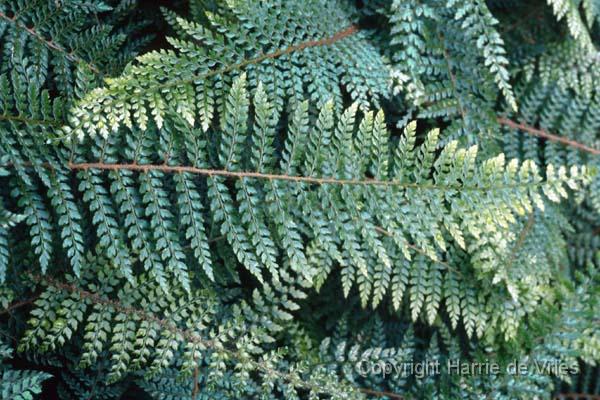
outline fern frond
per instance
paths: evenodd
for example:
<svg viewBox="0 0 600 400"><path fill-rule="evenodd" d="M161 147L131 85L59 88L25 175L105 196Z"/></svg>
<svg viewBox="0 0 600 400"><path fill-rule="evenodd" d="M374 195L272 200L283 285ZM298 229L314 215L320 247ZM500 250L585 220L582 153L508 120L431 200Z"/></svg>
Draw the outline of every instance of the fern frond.
<svg viewBox="0 0 600 400"><path fill-rule="evenodd" d="M220 4L218 12L206 14L206 25L177 18L178 27L184 38L169 40L176 51L163 51L146 54L138 60L138 64L129 68L126 76L109 81L107 88L95 90L74 110L67 133L80 139L97 134L106 136L120 126L138 125L145 130L151 117L160 128L165 114L172 108L191 124L198 120L205 131L213 124L215 110L222 112L233 79L243 73L247 74L250 89L253 93L260 81L272 97L272 103L278 111L288 102L299 102L308 97L316 103L328 97L333 97L340 108L343 90L347 90L355 101L365 107L389 96L387 67L377 52L365 39L365 35L354 27L339 31L347 17L339 4L317 0L312 0L300 8L292 3L279 1L262 2L248 1ZM99 107L106 111L101 120L91 123L95 111ZM371 64L368 75L354 65L367 61ZM263 27L254 31L244 33L243 26ZM128 89L136 86L139 94L132 98ZM296 26L304 26L304 32L296 32ZM284 25L286 34L274 27ZM263 24L269 20L273 25L269 28ZM236 37L231 42L226 37Z"/></svg>
<svg viewBox="0 0 600 400"><path fill-rule="evenodd" d="M567 196L566 188L576 190L588 179L584 167L555 168L550 164L543 175L533 162L505 161L503 154L483 161L477 161L477 147L462 149L453 141L436 154L440 132L432 130L421 145L414 146L414 125L410 125L397 148L390 142L383 113L369 114L356 126L356 106L349 109L336 121L333 102L324 105L306 139L304 151L291 155L299 147L297 132L306 106L301 104L294 114L282 159L264 162L266 139L264 131L269 107L261 88L257 91L252 118L248 116L249 102L243 75L234 82L222 116L219 148L212 159L199 148L186 149L185 154L170 153L170 159L183 160L193 154L192 163L203 167L148 164L157 157L141 138L132 148L133 163L71 163L69 168L87 170L112 170L110 174L130 176L132 186L136 172L141 176L140 188L148 204L152 230L158 233L153 242L171 273L185 286L188 278L183 264L169 266L169 262L181 262L184 258L180 241L170 229L173 214L163 194L152 200L161 176L186 174L205 176L210 200L206 207L241 264L261 282L266 282L265 274L276 281L287 262L298 271L298 259L310 260L305 277L327 276L332 270L311 259L307 249L329 255L328 266L334 259L340 266L346 296L356 282L364 305L371 302L377 307L391 286L397 308L407 285L414 320L420 315L423 307L430 323L435 320L440 303L447 297L454 306L452 320L457 320L456 305L460 305L469 321L467 331L482 334L484 324L479 323L481 311L472 305L474 288L461 299L440 292L446 277L451 276L450 288L456 288L456 276L450 270L464 270L464 266L441 261L452 258L455 252L469 251L471 268L490 282L504 282L509 298L513 298L520 278L509 277L504 261L518 237L515 232L518 219ZM143 227L146 223L141 214L133 214L127 220ZM187 240L205 241L202 231L197 230ZM294 247L284 246L272 235L278 232ZM196 249L197 261L203 266L205 254ZM250 144L251 148L245 158L241 146ZM184 126L183 117L176 116L176 126ZM368 148L362 148L365 137L372 138ZM407 273L404 258L413 262ZM298 227L295 234L284 226ZM299 175L287 175L285 171L294 171ZM176 134L163 129L162 134ZM403 271L398 277L393 270ZM397 154L390 161L388 154Z"/></svg>

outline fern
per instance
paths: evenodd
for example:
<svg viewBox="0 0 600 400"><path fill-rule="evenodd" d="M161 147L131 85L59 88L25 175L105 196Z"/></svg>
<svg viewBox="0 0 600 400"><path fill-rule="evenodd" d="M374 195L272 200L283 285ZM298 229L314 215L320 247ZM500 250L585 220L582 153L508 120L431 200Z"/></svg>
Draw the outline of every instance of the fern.
<svg viewBox="0 0 600 400"><path fill-rule="evenodd" d="M287 174L286 155L269 163L283 165L284 171L274 167L265 173L261 158L267 151L261 138L255 138L246 131L248 124L259 135L265 123L262 109L270 107L261 86L257 89L254 122L247 119L249 96L245 90L245 74L232 85L221 120L220 142L213 170L209 158L202 159L201 149L192 149L195 158L189 162L206 168L145 164L160 156L151 154L143 144L148 133L138 137L133 160L127 156L118 163L78 163L71 167L86 170L116 168L140 172L140 190L149 206L150 228L157 236L149 239L162 258L159 276L166 270L184 286L188 285L186 267L176 262L185 258L179 249L193 245L193 241L205 240L201 230L187 245L161 224L172 224L170 206L151 190L167 177L162 173L205 175L210 203L205 205L241 264L260 281L264 282L266 273L277 281L281 268L277 259L286 254L309 260L299 241L294 253L278 248L271 232L287 232L286 225L304 226L310 248L325 244L320 237L326 233L331 239L324 252L333 246L341 265L346 296L356 282L364 305L372 301L375 308L387 292L389 283L397 280L391 272L395 263L402 269L416 254L421 261L408 272L413 318L416 319L425 303L429 322L434 322L442 296L443 271L464 270L464 262L457 266L441 261L450 253L470 249L472 269L494 283L502 281L514 299L522 277L512 280L499 261L506 260L517 238L514 232L517 216L545 209L543 196L554 202L566 194L563 184L575 190L584 172L572 167L567 178L567 170L548 167L543 182L534 163L505 162L502 155L479 163L476 158L477 148L458 149L455 142L449 143L437 157L433 153L437 145L438 131L432 131L422 145L413 150L415 124L409 125L399 147L390 146L381 111L375 117L369 112L357 127L355 122L357 106L350 107L336 122L332 102L326 103L307 138L304 160L296 158L298 176ZM272 219L268 211L275 208L285 210L304 209L303 215L288 214L285 221L276 214ZM360 144L354 139L372 137L371 150L359 149ZM291 134L283 147L289 149L297 148L298 136ZM252 157L242 158L242 143L252 143ZM140 213L130 216L139 227L147 224ZM401 215L393 215L394 203L406 203ZM405 288L394 286L397 308ZM173 134L167 120L157 134ZM309 262L309 269L320 275L329 274ZM379 273L369 272L369 263L383 266ZM187 154L177 155L172 147L168 157L183 160ZM294 114L298 120L307 119L297 114L308 110L301 106ZM236 179L232 194L226 178ZM364 174L372 171L374 179L370 180ZM175 126L184 126L186 122L181 120ZM389 160L387 153L398 154ZM426 226L432 233L423 235ZM329 152L332 145L336 153Z"/></svg>
<svg viewBox="0 0 600 400"><path fill-rule="evenodd" d="M599 352L598 292L600 188L598 127L597 6L593 1L453 1L179 0L160 10L156 3L127 0L6 0L0 4L0 315L1 398L125 399L396 399L548 399L570 393L593 394ZM497 364L498 373L454 373L449 364ZM439 364L439 373L396 369L412 365ZM509 371L513 363L528 367L521 375Z"/></svg>
<svg viewBox="0 0 600 400"><path fill-rule="evenodd" d="M17 399L21 400L32 399L34 395L41 393L42 389L42 383L52 376L44 372L28 370L14 370L4 363L7 358L11 358L13 350L3 342L0 348L0 359L3 363L0 366L0 394L3 399Z"/></svg>
<svg viewBox="0 0 600 400"><path fill-rule="evenodd" d="M354 99L365 107L389 93L387 68L374 48L366 42L362 33L352 35L356 28L350 27L342 33L335 33L334 28L347 23L347 17L343 7L335 2L311 1L301 8L295 3L274 1L270 2L231 2L206 15L206 26L173 16L169 19L175 22L182 38L169 40L177 51L149 53L141 58L140 64L129 68L124 76L109 83L108 88L96 90L72 115L72 127L67 130L77 137L99 133L105 136L122 124L130 126L134 123L145 129L151 117L160 129L165 114L171 110L176 111L191 124L197 120L204 131L209 129L215 112L221 111L232 80L242 70L246 71L254 89L260 81L273 97L272 102L280 110L286 102L300 101L307 97L316 102L332 96L339 106L342 100L342 84ZM97 106L107 111L97 123L90 124ZM368 75L354 66L359 62L374 63ZM256 26L261 28L245 36L238 35L244 26ZM139 94L132 98L127 89L138 86ZM290 36L283 35L278 25L283 25ZM234 34L238 40L229 42L226 38ZM305 31L294 32L296 27L303 25ZM176 90L163 97L169 87ZM311 16L312 20L304 21L305 15ZM263 24L267 19L271 25Z"/></svg>

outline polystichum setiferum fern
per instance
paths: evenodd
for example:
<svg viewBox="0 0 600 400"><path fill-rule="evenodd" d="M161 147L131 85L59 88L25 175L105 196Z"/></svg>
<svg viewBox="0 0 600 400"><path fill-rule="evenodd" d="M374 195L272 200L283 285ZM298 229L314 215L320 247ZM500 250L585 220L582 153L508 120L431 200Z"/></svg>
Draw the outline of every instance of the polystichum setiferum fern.
<svg viewBox="0 0 600 400"><path fill-rule="evenodd" d="M145 30L134 1L3 1L0 6L0 330L3 339L0 398L58 397L80 399L153 398L159 399L306 398L546 398L581 365L587 375L600 356L598 329L599 196L595 31L596 7L590 2L552 2L548 5L514 2L510 11L504 2L372 1L226 1L192 0L156 16L169 24L168 48L141 53ZM500 364L502 373L464 376L445 370L433 375L380 373L404 363L459 360ZM505 369L514 362L531 367L518 379ZM561 364L563 370L534 368L542 363ZM547 22L539 26L525 23L532 15Z"/></svg>

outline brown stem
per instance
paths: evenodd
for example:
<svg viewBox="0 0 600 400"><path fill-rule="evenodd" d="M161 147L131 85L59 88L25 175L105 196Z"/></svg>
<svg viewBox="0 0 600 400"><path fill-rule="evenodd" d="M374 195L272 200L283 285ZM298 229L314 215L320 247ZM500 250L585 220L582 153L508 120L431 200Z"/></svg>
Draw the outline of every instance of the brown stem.
<svg viewBox="0 0 600 400"><path fill-rule="evenodd" d="M134 163L124 164L98 163L68 163L67 168L74 170L85 170L89 169L110 170L116 171L121 170L129 170L142 172L146 173L150 171L160 171L170 173L190 173L208 176L220 176L239 179L248 178L287 181L320 185L327 185L329 184L338 185L378 186L397 187L408 189L433 190L447 190L478 191L485 192L490 190L490 187L478 186L467 186L458 184L454 186L441 185L430 183L431 184L410 183L393 180L359 179L341 179L330 177L317 177L297 176L282 174L274 174L245 171L232 171L220 169L212 169L200 168L189 166L170 166L162 164L138 164ZM525 183L517 183L493 187L494 190L505 189L512 189L527 186L535 186L539 184Z"/></svg>
<svg viewBox="0 0 600 400"><path fill-rule="evenodd" d="M215 169L210 169L187 166L172 166L161 164L121 164L99 163L69 163L68 168L75 170L100 169L101 170L130 170L144 172L154 171L159 171L171 173L181 173L185 172L209 176L221 176L240 179L245 178L253 178L273 180L281 180L321 185L328 184L351 185L361 185L366 186L370 185L393 186L398 184L403 185L411 185L393 181L386 181L370 179L363 180L353 179L340 179L328 177L314 177L298 176L253 172L249 171L243 172Z"/></svg>
<svg viewBox="0 0 600 400"><path fill-rule="evenodd" d="M581 150L595 155L600 155L600 150L587 146L583 144L548 132L540 129L535 128L531 126L513 121L507 118L502 117L498 117L497 122L502 125L515 129L521 130L526 132L534 136L540 137L546 139L550 141L561 143Z"/></svg>
<svg viewBox="0 0 600 400"><path fill-rule="evenodd" d="M81 299L86 299L95 304L107 305L113 308L117 311L129 315L134 315L141 319L151 322L157 323L160 327L176 335L189 342L203 346L207 348L224 352L231 358L241 360L267 375L274 376L282 380L289 382L293 386L313 391L317 393L327 394L324 388L309 381L304 381L292 373L281 372L268 366L263 363L247 358L247 354L241 353L237 350L225 348L222 344L214 340L202 338L195 332L189 329L179 327L172 321L159 318L151 312L124 305L118 300L110 299L78 287L74 284L61 282L52 278L33 275L32 277L35 281L44 282L48 285L67 292L79 295Z"/></svg>
<svg viewBox="0 0 600 400"><path fill-rule="evenodd" d="M521 248L524 244L527 236L533 227L535 222L535 216L532 212L529 217L525 225L521 231L515 244L515 245L510 253L510 256L506 264L506 268L510 268L513 264L517 255Z"/></svg>
<svg viewBox="0 0 600 400"><path fill-rule="evenodd" d="M384 391L379 391L368 389L363 389L360 389L361 392L368 395L378 397L387 397L392 399L401 400L405 400L407 399L403 396L395 393Z"/></svg>
<svg viewBox="0 0 600 400"><path fill-rule="evenodd" d="M194 76L188 79L169 81L165 83L156 85L155 87L165 88L181 84L190 83L202 78L202 79L219 74L223 74L234 70L243 68L249 65L256 64L268 59L273 59L312 47L327 46L350 36L360 30L355 26L349 26L330 37L318 40L307 41L299 44L291 46L285 49L266 54L215 70L209 72L200 76ZM67 58L72 61L80 61L89 65L91 70L97 73L101 73L98 68L73 54L74 53L68 53L65 49L51 41L47 41L40 35L32 29L30 29L16 21L16 17L11 18L0 11L0 17L15 24L18 27L25 30L47 46L57 51L64 53ZM58 121L44 120L31 120L18 116L4 115L0 115L0 120L11 120L59 127L63 125Z"/></svg>
<svg viewBox="0 0 600 400"><path fill-rule="evenodd" d="M151 86L153 90L159 90L183 84L188 84L217 75L222 74L241 69L247 66L260 63L268 59L273 59L312 47L327 46L352 35L359 31L358 27L352 25L336 33L331 37L304 42L297 45L290 46L282 50L278 50L274 52L260 55L254 58L244 60L238 63L233 64L201 74L194 74L184 79L171 80Z"/></svg>
<svg viewBox="0 0 600 400"><path fill-rule="evenodd" d="M7 314L18 308L28 305L34 302L38 299L40 295L38 294L34 296L33 297L26 300L14 303L7 308L3 310L0 310L0 315Z"/></svg>
<svg viewBox="0 0 600 400"><path fill-rule="evenodd" d="M19 122L27 124L36 125L41 125L50 126L58 128L63 124L58 121L52 120L36 119L32 119L17 115L0 114L0 121L4 120L5 121L12 121Z"/></svg>
<svg viewBox="0 0 600 400"><path fill-rule="evenodd" d="M455 99L456 99L458 108L462 118L465 123L466 121L466 113L459 95L457 83L455 76L452 71L452 67L451 60L450 56L449 56L447 48L444 42L444 38L442 35L438 35L442 46L444 59L445 59L450 80Z"/></svg>
<svg viewBox="0 0 600 400"><path fill-rule="evenodd" d="M301 43L297 45L291 46L285 49L286 50L281 50L258 57L259 58L254 59L256 63L260 62L268 58L277 58L281 56L306 49L306 48L331 45L336 42L354 34L360 30L355 26L349 26L330 37L318 40L309 41Z"/></svg>
<svg viewBox="0 0 600 400"><path fill-rule="evenodd" d="M118 301L103 297L96 293L90 292L80 288L73 284L60 282L48 277L33 276L35 280L47 282L51 286L72 293L76 293L83 299L87 299L96 304L101 304L110 306L118 311L128 315L135 315L147 321L155 323L164 329L176 334L179 334L191 343L196 343L201 344L207 347L215 347L214 341L201 338L191 331L179 328L171 321L157 317L153 314L133 307L123 305Z"/></svg>
<svg viewBox="0 0 600 400"><path fill-rule="evenodd" d="M199 373L198 362L194 356L195 367L193 376L194 382L192 394L192 400L196 400L197 396L199 392L199 386L198 381Z"/></svg>
<svg viewBox="0 0 600 400"><path fill-rule="evenodd" d="M58 52L63 53L68 60L76 63L81 62L88 66L91 70L97 74L100 74L100 70L95 65L91 63L86 61L72 52L69 52L59 44L52 41L46 39L40 34L32 28L29 28L25 25L17 21L17 16L10 17L0 11L0 18L5 20L14 24L17 28L25 31L31 35L36 39L47 47Z"/></svg>

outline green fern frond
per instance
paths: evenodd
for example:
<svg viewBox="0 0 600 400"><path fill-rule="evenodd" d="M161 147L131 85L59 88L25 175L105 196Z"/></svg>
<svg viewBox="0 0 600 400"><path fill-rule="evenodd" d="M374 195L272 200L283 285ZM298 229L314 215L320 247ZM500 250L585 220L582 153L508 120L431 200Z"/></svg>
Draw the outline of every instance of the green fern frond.
<svg viewBox="0 0 600 400"><path fill-rule="evenodd" d="M332 96L340 109L344 91L365 108L389 96L388 70L380 55L366 40L365 34L352 27L340 32L335 30L347 24L347 15L339 3L313 0L300 7L293 3L279 1L263 2L250 1L219 3L217 12L206 12L206 22L192 22L175 17L182 39L169 39L176 51L164 51L149 53L138 59L138 64L131 66L123 77L108 81L108 87L91 92L87 99L76 107L71 118L71 128L66 128L67 133L80 139L100 133L103 137L123 125L130 127L135 124L144 130L151 119L160 127L165 114L174 110L192 125L197 121L205 132L213 125L215 112L221 113L228 102L223 101L230 90L233 79L243 73L247 74L250 89L253 93L260 81L271 97L271 103L279 111L285 104L310 98L314 104ZM370 62L368 72L356 67L360 62ZM99 107L105 111L100 121L94 115ZM132 97L129 88L138 87L138 93ZM243 32L250 25L256 30ZM304 27L302 31L295 30L300 26Z"/></svg>

